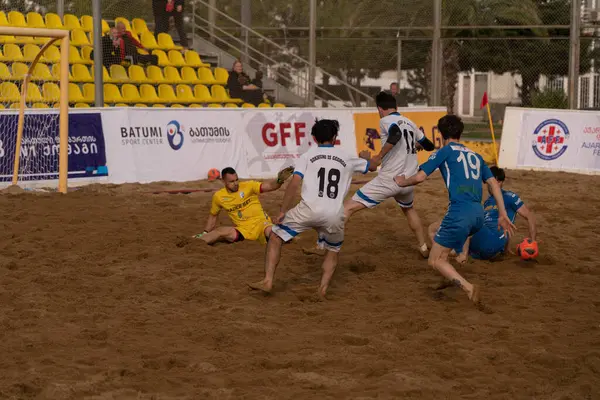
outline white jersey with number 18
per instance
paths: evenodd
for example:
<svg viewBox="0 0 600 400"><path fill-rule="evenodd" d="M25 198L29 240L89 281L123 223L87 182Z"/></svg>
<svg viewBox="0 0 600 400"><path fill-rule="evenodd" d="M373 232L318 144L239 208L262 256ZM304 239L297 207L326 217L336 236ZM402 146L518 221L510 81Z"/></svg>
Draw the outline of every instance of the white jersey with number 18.
<svg viewBox="0 0 600 400"><path fill-rule="evenodd" d="M344 199L350 187L353 173L357 172L364 173L368 172L369 165L368 161L348 154L342 150L332 145L321 145L312 148L300 156L296 163L294 174L301 176L303 180L301 193L302 201L317 215L333 215L338 213L343 206Z"/></svg>

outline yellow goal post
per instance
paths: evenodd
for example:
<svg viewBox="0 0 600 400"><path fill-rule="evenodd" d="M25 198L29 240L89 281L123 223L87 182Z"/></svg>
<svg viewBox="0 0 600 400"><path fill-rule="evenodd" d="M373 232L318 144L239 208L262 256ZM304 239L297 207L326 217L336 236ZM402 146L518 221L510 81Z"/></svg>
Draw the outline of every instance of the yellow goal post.
<svg viewBox="0 0 600 400"><path fill-rule="evenodd" d="M24 37L50 38L30 64L22 83L17 126L12 185L18 185L20 159L24 128L27 91L34 69L47 49L60 39L60 74L59 85L60 89L59 102L59 132L58 191L62 193L67 193L68 163L68 145L69 81L69 51L70 45L69 30L0 26L0 35Z"/></svg>

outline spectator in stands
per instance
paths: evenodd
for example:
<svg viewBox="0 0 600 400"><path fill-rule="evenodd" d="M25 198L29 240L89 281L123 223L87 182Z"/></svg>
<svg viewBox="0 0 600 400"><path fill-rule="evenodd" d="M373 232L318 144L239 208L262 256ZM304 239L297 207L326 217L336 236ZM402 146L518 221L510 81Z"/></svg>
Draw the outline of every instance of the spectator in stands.
<svg viewBox="0 0 600 400"><path fill-rule="evenodd" d="M120 40L118 36L117 28L111 28L107 34L103 36L101 41L102 51L103 65L108 69L112 65L121 63L122 59L120 55ZM90 55L92 60L94 59L94 55L93 50Z"/></svg>
<svg viewBox="0 0 600 400"><path fill-rule="evenodd" d="M397 107L408 107L408 101L407 103L405 96L400 95L399 87L397 82L394 82L390 84L390 88L388 92L389 93L396 98Z"/></svg>
<svg viewBox="0 0 600 400"><path fill-rule="evenodd" d="M150 52L144 48L142 44L132 36L131 32L127 31L124 23L120 22L115 26L118 34L120 51L119 52L121 61L125 60L127 57L131 58L133 64L145 64L158 65L158 57L155 55L147 54L140 54L136 49L141 49Z"/></svg>
<svg viewBox="0 0 600 400"><path fill-rule="evenodd" d="M180 45L186 50L188 47L188 41L184 26L183 9L184 11L184 0L152 0L153 10L155 21L155 34L158 39L159 33L168 33L170 26L170 18L173 17L174 23L179 36Z"/></svg>
<svg viewBox="0 0 600 400"><path fill-rule="evenodd" d="M243 71L243 67L241 61L237 60L233 63L232 69L229 74L227 85L231 98L241 98L247 103L253 104L257 107L264 99L264 94L260 87L253 83L248 75Z"/></svg>

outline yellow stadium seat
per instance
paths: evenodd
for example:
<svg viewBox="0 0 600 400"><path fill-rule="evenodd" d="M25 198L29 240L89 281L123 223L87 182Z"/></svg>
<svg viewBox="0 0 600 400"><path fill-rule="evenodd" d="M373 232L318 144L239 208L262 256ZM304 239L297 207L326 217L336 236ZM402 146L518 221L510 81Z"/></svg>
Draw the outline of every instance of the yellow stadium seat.
<svg viewBox="0 0 600 400"><path fill-rule="evenodd" d="M32 82L29 82L27 86L26 101L29 102L43 102L43 98L39 88L38 85Z"/></svg>
<svg viewBox="0 0 600 400"><path fill-rule="evenodd" d="M137 103L133 106L136 107L149 107L145 104L141 103Z"/></svg>
<svg viewBox="0 0 600 400"><path fill-rule="evenodd" d="M21 97L20 92L16 84L9 82L2 82L0 85L0 102L4 103L11 102L19 102Z"/></svg>
<svg viewBox="0 0 600 400"><path fill-rule="evenodd" d="M0 26L10 26L10 24L4 11L0 11Z"/></svg>
<svg viewBox="0 0 600 400"><path fill-rule="evenodd" d="M93 50L93 47L91 46L86 46L81 49L81 54L83 59L86 63L87 64L93 64L93 61L91 57L91 54Z"/></svg>
<svg viewBox="0 0 600 400"><path fill-rule="evenodd" d="M201 84L209 85L216 84L216 81L211 70L209 68L203 67L198 69L198 76Z"/></svg>
<svg viewBox="0 0 600 400"><path fill-rule="evenodd" d="M148 77L148 81L151 83L159 84L165 82L165 78L163 74L162 69L156 66L149 66L147 69Z"/></svg>
<svg viewBox="0 0 600 400"><path fill-rule="evenodd" d="M72 64L89 64L93 63L91 61L87 61L82 58L78 49L78 48L73 45L70 46L69 57L69 63Z"/></svg>
<svg viewBox="0 0 600 400"><path fill-rule="evenodd" d="M150 31L146 31L141 33L141 42L144 47L151 50L159 48L158 43L157 43L153 33L149 32Z"/></svg>
<svg viewBox="0 0 600 400"><path fill-rule="evenodd" d="M274 105L273 103L273 108L286 108L286 106L284 104L280 103L275 103Z"/></svg>
<svg viewBox="0 0 600 400"><path fill-rule="evenodd" d="M46 27L50 29L64 29L64 27L60 17L57 14L53 13L48 13L45 15L45 19Z"/></svg>
<svg viewBox="0 0 600 400"><path fill-rule="evenodd" d="M63 18L64 26L66 28L70 30L81 30L83 29L81 25L80 21L75 15L69 14L65 14Z"/></svg>
<svg viewBox="0 0 600 400"><path fill-rule="evenodd" d="M3 48L3 55L1 59L0 57L0 61L12 61L10 62L19 61L23 61L24 59L23 55L19 46L15 44L9 43L11 44L5 44Z"/></svg>
<svg viewBox="0 0 600 400"><path fill-rule="evenodd" d="M59 101L60 97L60 87L56 83L48 82L43 84L42 88L42 92L44 101L49 102L55 102ZM71 94L69 91L69 101L71 98ZM71 89L71 86L68 87Z"/></svg>
<svg viewBox="0 0 600 400"><path fill-rule="evenodd" d="M118 107L129 107L129 105L125 103L117 103L113 106Z"/></svg>
<svg viewBox="0 0 600 400"><path fill-rule="evenodd" d="M194 69L190 67L183 67L181 70L182 75L181 77L183 82L189 84L200 84L201 82L198 78Z"/></svg>
<svg viewBox="0 0 600 400"><path fill-rule="evenodd" d="M27 27L27 23L25 17L21 12L17 11L10 11L8 14L8 21L11 26L18 27Z"/></svg>
<svg viewBox="0 0 600 400"><path fill-rule="evenodd" d="M270 104L266 103L260 103L258 107L259 108L271 108Z"/></svg>
<svg viewBox="0 0 600 400"><path fill-rule="evenodd" d="M186 108L186 106L179 104L173 104L169 107L172 108Z"/></svg>
<svg viewBox="0 0 600 400"><path fill-rule="evenodd" d="M75 46L90 46L91 44L85 32L81 29L75 29L71 31L71 44Z"/></svg>
<svg viewBox="0 0 600 400"><path fill-rule="evenodd" d="M11 73L7 65L3 63L0 63L0 81L10 81L12 78Z"/></svg>
<svg viewBox="0 0 600 400"><path fill-rule="evenodd" d="M129 77L131 82L138 83L138 84L147 82L149 80L148 79L144 70L144 68L138 65L131 65L128 69Z"/></svg>
<svg viewBox="0 0 600 400"><path fill-rule="evenodd" d="M138 89L135 85L129 84L124 84L121 89L123 99L124 99L123 103L136 103L141 101L141 99L140 94Z"/></svg>
<svg viewBox="0 0 600 400"><path fill-rule="evenodd" d="M132 27L136 34L141 37L142 33L148 31L149 31L145 20L140 18L134 18L132 21Z"/></svg>
<svg viewBox="0 0 600 400"><path fill-rule="evenodd" d="M214 102L211 95L209 90L205 85L199 84L194 86L194 95L197 102L206 103L210 103Z"/></svg>
<svg viewBox="0 0 600 400"><path fill-rule="evenodd" d="M226 85L229 77L229 74L227 70L223 68L219 67L218 67L214 69L214 71L215 83L221 85Z"/></svg>
<svg viewBox="0 0 600 400"><path fill-rule="evenodd" d="M168 57L171 64L172 65L178 67L182 67L186 66L186 62L181 52L176 50L170 50L168 53ZM160 60L159 63L160 65Z"/></svg>
<svg viewBox="0 0 600 400"><path fill-rule="evenodd" d="M108 83L112 82L112 78L109 73L107 68L104 65L103 68L103 79L104 83Z"/></svg>
<svg viewBox="0 0 600 400"><path fill-rule="evenodd" d="M81 83L94 82L94 80L87 66L86 66L82 64L75 64L72 68L73 81Z"/></svg>
<svg viewBox="0 0 600 400"><path fill-rule="evenodd" d="M141 98L140 102L145 103L155 103L160 102L160 101L159 97L158 97L154 86L147 84L142 84L140 87L140 92Z"/></svg>
<svg viewBox="0 0 600 400"><path fill-rule="evenodd" d="M167 50L181 50L182 46L175 45L170 34L166 33L159 33L157 38L158 40L158 44L159 48Z"/></svg>
<svg viewBox="0 0 600 400"><path fill-rule="evenodd" d="M124 102L124 100L120 92L118 87L114 84L105 84L103 88L104 92L104 101L108 103L115 103Z"/></svg>
<svg viewBox="0 0 600 400"><path fill-rule="evenodd" d="M39 63L34 67L32 75L32 80L37 81L52 81L56 80L52 75L50 70L48 66L45 64Z"/></svg>
<svg viewBox="0 0 600 400"><path fill-rule="evenodd" d="M189 104L189 108L202 108L204 107L200 104L195 103L190 105Z"/></svg>
<svg viewBox="0 0 600 400"><path fill-rule="evenodd" d="M74 83L69 83L69 103L85 102L85 99L83 95L79 86ZM58 98L55 100L58 101Z"/></svg>
<svg viewBox="0 0 600 400"><path fill-rule="evenodd" d="M207 105L208 108L223 108L223 105L219 103L212 103Z"/></svg>
<svg viewBox="0 0 600 400"><path fill-rule="evenodd" d="M10 109L18 109L20 108L20 104L19 102L15 102L15 103L10 104Z"/></svg>
<svg viewBox="0 0 600 400"><path fill-rule="evenodd" d="M56 81L60 81L60 72L61 74L60 68L60 64L53 64L52 67L51 72L52 76ZM73 79L73 75L72 77L70 70L69 73L69 81L72 81Z"/></svg>
<svg viewBox="0 0 600 400"><path fill-rule="evenodd" d="M198 68L202 67L209 68L211 64L204 63L197 52L192 50L188 50L185 52L185 56L186 64L191 67Z"/></svg>
<svg viewBox="0 0 600 400"><path fill-rule="evenodd" d="M238 105L237 105L233 103L228 103L223 107L228 108L238 108Z"/></svg>
<svg viewBox="0 0 600 400"><path fill-rule="evenodd" d="M14 36L10 35L0 35L0 43L4 44L9 43L14 43L16 42L16 38Z"/></svg>
<svg viewBox="0 0 600 400"><path fill-rule="evenodd" d="M44 58L45 58L47 62L54 63L59 63L60 61L60 51L58 47L54 45L52 45L48 47L44 53Z"/></svg>
<svg viewBox="0 0 600 400"><path fill-rule="evenodd" d="M211 88L211 94L213 99L220 102L225 103L243 103L243 99L235 99L231 98L223 86L219 85L212 85Z"/></svg>
<svg viewBox="0 0 600 400"><path fill-rule="evenodd" d="M23 50L23 56L25 61L31 62L37 57L40 52L40 48L36 45L31 43L29 44L24 45ZM39 62L46 62L45 56L44 58L43 55L40 58Z"/></svg>
<svg viewBox="0 0 600 400"><path fill-rule="evenodd" d="M46 25L43 18L40 13L34 12L29 12L26 17L28 27L35 28L46 28Z"/></svg>
<svg viewBox="0 0 600 400"><path fill-rule="evenodd" d="M82 102L90 103L94 103L95 99L95 84L91 83L87 83L83 85L83 93L84 101Z"/></svg>
<svg viewBox="0 0 600 400"><path fill-rule="evenodd" d="M177 103L178 101L177 97L172 87L172 86L165 84L160 84L158 90L158 94L161 101L161 102L166 103Z"/></svg>
<svg viewBox="0 0 600 400"><path fill-rule="evenodd" d="M45 109L50 108L47 103L41 103L40 102L32 104L32 108L36 108L40 109L41 108Z"/></svg>
<svg viewBox="0 0 600 400"><path fill-rule="evenodd" d="M255 108L257 107L253 104L249 103L243 103L241 107L244 108Z"/></svg>
<svg viewBox="0 0 600 400"><path fill-rule="evenodd" d="M81 16L80 21L81 29L82 29L86 32L92 32L93 30L93 17L90 15L85 15Z"/></svg>
<svg viewBox="0 0 600 400"><path fill-rule="evenodd" d="M75 106L75 108L90 108L90 105L85 103L76 103Z"/></svg>
<svg viewBox="0 0 600 400"><path fill-rule="evenodd" d="M12 80L22 81L27 73L28 73L29 66L25 64L20 62L14 62L11 67L12 73Z"/></svg>
<svg viewBox="0 0 600 400"><path fill-rule="evenodd" d="M112 79L113 82L120 83L129 82L129 77L125 69L122 65L111 65L110 68L110 75Z"/></svg>
<svg viewBox="0 0 600 400"><path fill-rule="evenodd" d="M170 66L168 66L164 68L165 76L165 83L176 84L178 84L182 82L182 80L179 74L179 72L177 68Z"/></svg>
<svg viewBox="0 0 600 400"><path fill-rule="evenodd" d="M177 99L179 103L183 103L187 104L189 103L193 103L197 101L194 96L194 94L191 89L189 85L181 84L176 86Z"/></svg>
<svg viewBox="0 0 600 400"><path fill-rule="evenodd" d="M163 104L153 104L152 107L157 108L165 108L167 107Z"/></svg>
<svg viewBox="0 0 600 400"><path fill-rule="evenodd" d="M171 65L171 63L165 52L161 50L156 49L152 51L152 54L157 56L158 58L158 65L163 67Z"/></svg>
<svg viewBox="0 0 600 400"><path fill-rule="evenodd" d="M0 109L5 109L5 106L1 104L0 105Z"/></svg>

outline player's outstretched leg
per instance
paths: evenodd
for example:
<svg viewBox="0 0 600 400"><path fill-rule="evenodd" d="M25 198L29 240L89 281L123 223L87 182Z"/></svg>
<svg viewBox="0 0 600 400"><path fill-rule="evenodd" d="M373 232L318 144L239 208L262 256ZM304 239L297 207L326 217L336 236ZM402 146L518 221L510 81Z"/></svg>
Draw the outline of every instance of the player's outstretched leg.
<svg viewBox="0 0 600 400"><path fill-rule="evenodd" d="M223 241L227 242L232 243L238 240L239 232L233 227L229 227L223 226L215 229L201 236L200 239L204 241L210 245Z"/></svg>
<svg viewBox="0 0 600 400"><path fill-rule="evenodd" d="M326 253L322 266L323 271L320 285L319 290L319 296L324 300L332 277L335 271L338 261L338 253L330 250L329 249Z"/></svg>
<svg viewBox="0 0 600 400"><path fill-rule="evenodd" d="M471 284L456 271L448 261L448 256L450 252L450 249L442 246L435 242L434 242L429 256L428 263L429 265L438 271L455 286L459 287L465 291L472 302L476 304L480 302L480 288L476 285Z"/></svg>
<svg viewBox="0 0 600 400"><path fill-rule="evenodd" d="M407 219L409 226L414 233L417 239L419 246L419 251L424 258L428 258L429 254L429 250L426 243L424 229L420 218L414 207L407 208L401 207L404 214Z"/></svg>
<svg viewBox="0 0 600 400"><path fill-rule="evenodd" d="M352 215L356 212L366 208L367 207L363 204L358 202L352 199L348 199L344 204L344 214L346 222L347 222Z"/></svg>
<svg viewBox="0 0 600 400"><path fill-rule="evenodd" d="M263 280L258 282L249 284L249 287L255 290L260 290L266 293L270 293L273 286L274 275L281 256L281 249L283 241L280 237L275 234L271 234L268 242L265 260L265 276Z"/></svg>
<svg viewBox="0 0 600 400"><path fill-rule="evenodd" d="M428 230L428 234L432 244L433 242L434 244L434 238L441 224L441 221L437 221L429 225Z"/></svg>

